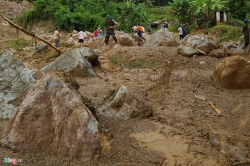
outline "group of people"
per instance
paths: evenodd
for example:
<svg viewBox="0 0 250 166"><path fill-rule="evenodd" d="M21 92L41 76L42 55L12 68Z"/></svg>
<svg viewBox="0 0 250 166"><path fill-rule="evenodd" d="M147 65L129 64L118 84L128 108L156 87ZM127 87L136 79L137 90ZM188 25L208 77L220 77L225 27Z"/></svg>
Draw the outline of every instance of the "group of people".
<svg viewBox="0 0 250 166"><path fill-rule="evenodd" d="M99 28L97 28L93 33L93 37L102 37L104 35L104 31Z"/></svg>
<svg viewBox="0 0 250 166"><path fill-rule="evenodd" d="M190 30L188 24L188 23L184 24L180 24L179 29L178 27L179 39L182 40L186 35L190 34Z"/></svg>
<svg viewBox="0 0 250 166"><path fill-rule="evenodd" d="M105 45L108 45L110 36L112 36L117 45L117 39L115 35L115 29L118 24L119 23L114 20L114 17L110 16L111 17L106 18L105 26L106 28L105 39L104 41ZM137 33L138 37L138 45L140 45L143 40L146 41L142 34L145 33L145 29L140 22L137 26L133 26L131 29L131 33ZM178 31L180 40L182 40L186 35L190 34L190 30L188 24L188 23L184 24L180 24ZM245 44L244 49L248 46L249 42L249 33L250 31L248 25L248 20L246 19L245 18L244 23L245 24L242 30L244 37ZM83 32L82 29L79 33L78 31L78 43L80 44L84 43L84 39L88 39L87 40L91 37L89 32ZM54 33L54 37L53 35L55 46L58 47L59 47L60 39L61 37L59 33L59 28L57 27ZM99 28L97 28L93 33L93 37L99 37L104 35L103 31ZM150 35L152 30L150 23L148 23L147 31ZM67 41L72 42L74 41L74 40L71 33L69 40ZM164 24L163 28L167 28L169 26Z"/></svg>

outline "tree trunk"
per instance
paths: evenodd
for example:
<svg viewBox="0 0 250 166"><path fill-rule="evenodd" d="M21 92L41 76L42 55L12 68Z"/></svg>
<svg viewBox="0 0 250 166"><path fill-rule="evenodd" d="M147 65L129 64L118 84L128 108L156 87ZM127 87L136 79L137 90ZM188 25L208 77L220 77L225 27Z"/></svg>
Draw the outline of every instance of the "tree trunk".
<svg viewBox="0 0 250 166"><path fill-rule="evenodd" d="M10 25L14 26L17 30L17 31L20 30L26 34L34 38L36 38L42 41L47 44L54 49L59 53L60 53L60 50L47 41L37 36L36 35L25 30L19 26L15 24L2 15L0 15L3 19L7 21Z"/></svg>

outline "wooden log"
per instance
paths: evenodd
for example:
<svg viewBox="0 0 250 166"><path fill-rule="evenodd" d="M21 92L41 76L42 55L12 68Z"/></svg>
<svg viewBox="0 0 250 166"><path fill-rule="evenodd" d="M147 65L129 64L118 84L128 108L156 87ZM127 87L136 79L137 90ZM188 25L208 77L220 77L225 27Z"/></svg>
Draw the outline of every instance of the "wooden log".
<svg viewBox="0 0 250 166"><path fill-rule="evenodd" d="M200 100L204 101L208 100L206 98L195 95L194 94L195 98L201 99Z"/></svg>
<svg viewBox="0 0 250 166"><path fill-rule="evenodd" d="M188 46L193 48L197 51L205 55L206 55L208 54L199 49L194 46L192 46L188 44L185 44Z"/></svg>
<svg viewBox="0 0 250 166"><path fill-rule="evenodd" d="M214 106L212 102L209 103L216 113L219 115L221 114L221 111Z"/></svg>
<svg viewBox="0 0 250 166"><path fill-rule="evenodd" d="M60 53L60 50L47 41L39 37L32 33L27 31L21 27L15 24L2 15L0 14L1 17L11 25L15 27L17 30L18 31L19 30L30 36L34 38L36 38L47 44L54 49L59 53Z"/></svg>

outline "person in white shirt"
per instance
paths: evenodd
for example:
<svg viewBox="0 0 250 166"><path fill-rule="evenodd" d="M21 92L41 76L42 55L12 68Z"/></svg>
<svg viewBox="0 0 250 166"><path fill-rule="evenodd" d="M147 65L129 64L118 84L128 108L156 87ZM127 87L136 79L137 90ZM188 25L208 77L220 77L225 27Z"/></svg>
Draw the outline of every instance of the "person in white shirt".
<svg viewBox="0 0 250 166"><path fill-rule="evenodd" d="M79 44L82 43L83 44L84 43L84 39L86 35L86 33L82 31L81 30L78 34L79 38L78 42Z"/></svg>
<svg viewBox="0 0 250 166"><path fill-rule="evenodd" d="M71 33L69 40L67 41L72 42L74 42L74 40L72 36L72 35Z"/></svg>
<svg viewBox="0 0 250 166"><path fill-rule="evenodd" d="M180 26L178 29L180 40L184 39L183 38L183 31L182 27L183 27L181 23Z"/></svg>

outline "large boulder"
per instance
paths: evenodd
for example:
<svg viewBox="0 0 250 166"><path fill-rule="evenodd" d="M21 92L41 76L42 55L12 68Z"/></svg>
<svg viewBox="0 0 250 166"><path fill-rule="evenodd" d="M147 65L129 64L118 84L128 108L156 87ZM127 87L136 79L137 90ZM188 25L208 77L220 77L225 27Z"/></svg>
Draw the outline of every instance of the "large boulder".
<svg viewBox="0 0 250 166"><path fill-rule="evenodd" d="M91 64L95 64L98 63L98 53L95 51L94 51L91 49L87 47L82 47L81 49L80 47L80 52L82 56L88 60Z"/></svg>
<svg viewBox="0 0 250 166"><path fill-rule="evenodd" d="M163 28L159 30L149 37L148 41L143 45L147 47L153 46L157 46L155 47L162 46L175 46L179 45L177 41L176 41L173 33L168 31L168 29L164 28Z"/></svg>
<svg viewBox="0 0 250 166"><path fill-rule="evenodd" d="M245 46L244 43L244 35L242 35L241 37L240 35L238 42L238 46L239 48L243 48Z"/></svg>
<svg viewBox="0 0 250 166"><path fill-rule="evenodd" d="M130 34L118 31L116 31L116 36L119 44L123 46L135 46L136 44L134 40L130 35Z"/></svg>
<svg viewBox="0 0 250 166"><path fill-rule="evenodd" d="M53 62L50 64L46 66L41 69L41 72L45 73L53 71L63 71L63 72L72 74L73 76L80 77L96 76L96 74L92 68L92 66L85 57L88 56L85 54L92 53L88 50L89 51L86 50L74 49L62 55ZM84 53L84 54L81 53L85 52Z"/></svg>
<svg viewBox="0 0 250 166"><path fill-rule="evenodd" d="M23 63L20 61L13 58L13 55L11 51L9 51L0 56L0 117L1 119L5 119L9 118L14 115L20 103L28 91L35 82L35 80L33 76L32 71L25 67Z"/></svg>
<svg viewBox="0 0 250 166"><path fill-rule="evenodd" d="M195 48L185 45L180 45L177 49L177 51L178 53L187 57L192 57L194 55L198 54L198 52Z"/></svg>
<svg viewBox="0 0 250 166"><path fill-rule="evenodd" d="M75 158L76 159L85 161L93 159L99 154L100 148L98 126L98 122L90 110L86 107L83 99L79 92L71 86L71 82L65 83L62 79L60 75L54 75L44 75L30 90L21 104L13 119L6 125L6 132L1 141L3 145L16 150L28 150L46 152L52 152L58 156Z"/></svg>
<svg viewBox="0 0 250 166"><path fill-rule="evenodd" d="M123 84L119 89L114 98L107 104L97 110L97 114L102 115L109 117L117 117L121 119L138 118L144 118L149 116L153 113L151 104L150 103L139 98L130 90L125 86Z"/></svg>
<svg viewBox="0 0 250 166"><path fill-rule="evenodd" d="M191 35L187 35L183 40L182 45L184 45L195 48L201 51L202 52L196 51L202 54L206 53L207 54L213 50L214 49L216 49L220 47L220 45L217 41L210 37L203 35L193 34L189 34ZM203 52L205 53L202 53Z"/></svg>
<svg viewBox="0 0 250 166"><path fill-rule="evenodd" d="M224 60L217 65L214 71L213 76L214 81L221 86L228 89L237 89L250 88L250 62L246 60L240 56L234 56L226 58Z"/></svg>

